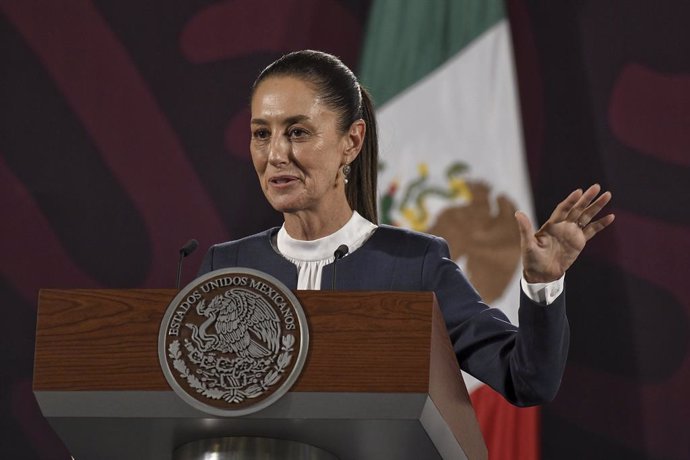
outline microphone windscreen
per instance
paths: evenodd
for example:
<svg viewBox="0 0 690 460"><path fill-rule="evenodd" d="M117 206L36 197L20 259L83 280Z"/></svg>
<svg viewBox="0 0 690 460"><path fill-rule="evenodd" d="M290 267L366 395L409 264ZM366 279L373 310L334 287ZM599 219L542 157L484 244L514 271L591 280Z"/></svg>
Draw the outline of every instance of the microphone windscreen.
<svg viewBox="0 0 690 460"><path fill-rule="evenodd" d="M198 241L195 239L190 239L180 250L180 254L184 257L185 257L192 253L198 246Z"/></svg>
<svg viewBox="0 0 690 460"><path fill-rule="evenodd" d="M348 254L349 250L348 246L344 244L341 244L336 250L334 253L334 258L339 259L343 257Z"/></svg>

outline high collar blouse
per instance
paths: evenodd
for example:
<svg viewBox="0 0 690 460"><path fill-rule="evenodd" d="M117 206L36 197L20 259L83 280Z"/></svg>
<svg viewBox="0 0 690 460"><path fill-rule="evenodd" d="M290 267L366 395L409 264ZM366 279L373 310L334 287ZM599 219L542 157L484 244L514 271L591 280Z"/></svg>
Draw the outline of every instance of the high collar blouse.
<svg viewBox="0 0 690 460"><path fill-rule="evenodd" d="M284 257L297 266L298 272L298 280L297 289L303 289L316 290L320 289L323 267L333 262L335 250L341 245L347 245L349 254L360 248L378 227L363 217L355 211L350 219L345 225L335 232L322 238L310 241L297 240L289 236L283 225L278 232L276 241L278 250Z"/></svg>

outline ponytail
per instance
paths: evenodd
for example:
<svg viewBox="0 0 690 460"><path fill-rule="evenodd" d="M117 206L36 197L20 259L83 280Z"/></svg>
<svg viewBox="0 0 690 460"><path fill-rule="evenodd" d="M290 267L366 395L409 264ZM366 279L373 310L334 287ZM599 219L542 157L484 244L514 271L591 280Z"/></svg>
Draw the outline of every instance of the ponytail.
<svg viewBox="0 0 690 460"><path fill-rule="evenodd" d="M366 130L362 148L357 158L352 162L350 180L346 187L346 194L349 205L366 219L376 224L378 223L377 204L378 144L376 120L371 97L367 90L360 87L361 93L361 117L366 125Z"/></svg>

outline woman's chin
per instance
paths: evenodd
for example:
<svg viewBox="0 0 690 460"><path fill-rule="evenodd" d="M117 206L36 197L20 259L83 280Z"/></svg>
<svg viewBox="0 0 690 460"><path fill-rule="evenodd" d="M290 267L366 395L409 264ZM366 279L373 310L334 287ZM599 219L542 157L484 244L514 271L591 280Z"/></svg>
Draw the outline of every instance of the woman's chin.
<svg viewBox="0 0 690 460"><path fill-rule="evenodd" d="M271 205L277 212L284 213L294 213L299 211L303 209L303 206L301 206L296 202L292 200L269 200Z"/></svg>

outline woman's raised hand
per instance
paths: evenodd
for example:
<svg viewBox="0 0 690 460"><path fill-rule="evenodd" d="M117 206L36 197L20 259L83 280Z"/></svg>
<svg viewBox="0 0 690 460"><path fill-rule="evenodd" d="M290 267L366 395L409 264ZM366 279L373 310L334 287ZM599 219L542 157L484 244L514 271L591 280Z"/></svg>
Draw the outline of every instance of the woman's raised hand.
<svg viewBox="0 0 690 460"><path fill-rule="evenodd" d="M524 280L531 283L550 282L559 279L574 262L590 239L614 221L615 215L609 214L594 220L597 215L613 196L608 191L600 194L601 187L596 184L591 186L585 191L578 189L558 204L548 219L536 233L527 215L518 211L515 215L520 232Z"/></svg>

